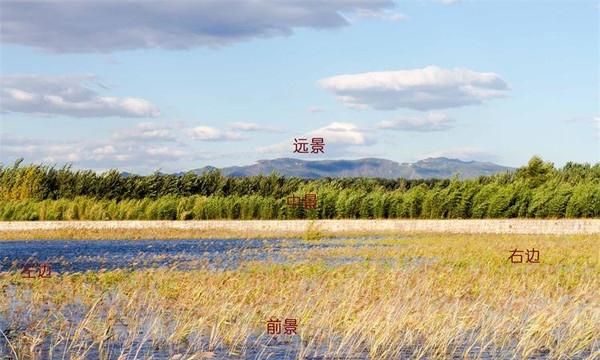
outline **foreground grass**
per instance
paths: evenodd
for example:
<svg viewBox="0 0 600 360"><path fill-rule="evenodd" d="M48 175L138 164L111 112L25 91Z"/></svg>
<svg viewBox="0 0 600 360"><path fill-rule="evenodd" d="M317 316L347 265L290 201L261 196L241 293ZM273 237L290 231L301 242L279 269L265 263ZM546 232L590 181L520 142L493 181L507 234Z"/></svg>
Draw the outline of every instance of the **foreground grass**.
<svg viewBox="0 0 600 360"><path fill-rule="evenodd" d="M404 239L371 240L368 247L341 246L308 250L309 261L288 264L248 263L238 270L221 272L160 269L63 274L47 279L24 279L13 273L0 274L0 329L8 341L3 350L9 354L14 352L19 359L40 359L54 356L74 359L93 358L148 358L147 349L181 354L183 358L201 358L219 355L268 358L268 347L259 347L272 339L265 332L268 318L294 318L298 320L297 336L279 336L280 340L290 340L295 350L292 357L303 358L317 356L345 357L358 354L372 358L445 358L457 355L462 357L527 358L537 356L555 359L594 358L600 357L600 305L597 295L600 291L600 253L597 236L568 236L420 235ZM534 248L540 251L540 264L511 264L507 257L515 247L522 250ZM338 261L347 259L355 261L345 264Z"/></svg>

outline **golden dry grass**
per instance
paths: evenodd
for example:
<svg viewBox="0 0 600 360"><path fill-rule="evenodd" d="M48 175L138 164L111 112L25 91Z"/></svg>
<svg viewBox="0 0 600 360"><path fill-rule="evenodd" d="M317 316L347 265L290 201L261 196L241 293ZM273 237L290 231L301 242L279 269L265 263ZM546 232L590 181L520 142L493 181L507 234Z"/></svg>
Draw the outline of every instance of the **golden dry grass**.
<svg viewBox="0 0 600 360"><path fill-rule="evenodd" d="M597 236L414 235L404 239L356 240L355 244L369 244L364 247L342 246L307 250L301 263L290 257L288 264L253 262L231 271L179 271L171 269L155 269L64 274L48 279L23 279L17 274L0 274L0 314L10 345L5 348L22 359L41 359L48 355L39 352L51 350L72 359L95 358L147 358L146 347L182 354L182 358L202 358L219 355L268 358L268 349L260 346L271 338L265 334L266 321L271 317L299 319L298 336L280 339L296 339L294 357L307 358L318 355L341 358L358 355L375 359L479 357L510 358L597 359L600 355L600 249ZM508 257L513 248L540 250L540 264L511 264Z"/></svg>
<svg viewBox="0 0 600 360"><path fill-rule="evenodd" d="M0 231L0 241L25 240L45 240L50 239L73 240L121 240L144 239L213 239L266 238L292 238L305 237L314 238L316 233L320 237L349 236L390 235L392 231L369 232L365 231L345 231L333 233L308 228L308 231L299 231L247 230L242 231L233 229L212 230L165 228L161 229L152 228L144 229L125 229L121 228L111 229L99 229L89 228L85 229L71 228L63 229L49 229Z"/></svg>

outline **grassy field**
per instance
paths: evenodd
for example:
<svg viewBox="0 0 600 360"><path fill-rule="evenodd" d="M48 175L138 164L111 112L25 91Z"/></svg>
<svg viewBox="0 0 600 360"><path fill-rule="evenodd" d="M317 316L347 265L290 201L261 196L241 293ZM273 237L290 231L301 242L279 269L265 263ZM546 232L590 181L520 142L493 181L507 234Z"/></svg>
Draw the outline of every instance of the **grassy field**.
<svg viewBox="0 0 600 360"><path fill-rule="evenodd" d="M248 358L286 358L271 354L277 349L287 349L289 358L343 358L354 356L377 359L420 358L506 358L597 359L600 355L600 250L596 236L434 235L422 234L399 238L337 242L333 247L308 249L301 262L290 255L284 264L252 262L230 271L151 269L59 274L47 279L24 279L15 271L0 273L0 345L5 355L25 359L63 358L139 359L164 354L174 359L189 359L233 357ZM267 335L265 326L270 318L297 319L297 335ZM534 249L539 250L539 263L510 263L512 249Z"/></svg>

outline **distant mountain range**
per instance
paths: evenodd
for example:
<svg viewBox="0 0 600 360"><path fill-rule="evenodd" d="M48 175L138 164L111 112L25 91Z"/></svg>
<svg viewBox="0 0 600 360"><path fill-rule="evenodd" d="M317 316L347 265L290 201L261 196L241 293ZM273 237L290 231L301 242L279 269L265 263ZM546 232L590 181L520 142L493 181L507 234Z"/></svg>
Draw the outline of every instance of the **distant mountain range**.
<svg viewBox="0 0 600 360"><path fill-rule="evenodd" d="M429 158L412 163L400 163L389 160L377 158L369 158L354 160L315 160L309 161L290 158L282 158L270 160L260 160L254 164L246 166L232 166L219 169L224 176L241 177L259 175L268 175L274 172L285 176L307 178L311 179L329 177L335 178L340 177L372 177L393 179L397 178L414 179L437 178L450 178L457 174L460 179L470 178L515 170L514 168L498 165L490 162L464 161L442 157ZM190 170L194 173L201 174L218 168L207 166L202 168Z"/></svg>

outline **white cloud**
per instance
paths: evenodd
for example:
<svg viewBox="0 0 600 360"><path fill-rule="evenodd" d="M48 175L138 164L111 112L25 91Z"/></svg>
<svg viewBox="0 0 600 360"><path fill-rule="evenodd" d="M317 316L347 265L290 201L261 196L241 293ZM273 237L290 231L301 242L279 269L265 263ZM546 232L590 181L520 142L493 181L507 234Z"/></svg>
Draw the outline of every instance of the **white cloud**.
<svg viewBox="0 0 600 360"><path fill-rule="evenodd" d="M375 138L366 130L360 128L352 123L342 122L334 122L328 125L303 134L299 134L295 139L306 138L309 143L313 137L323 138L325 144L324 155L329 156L335 156L347 154L354 151L356 147L362 147L371 145L375 143ZM293 153L294 147L294 138L282 142L271 145L258 148L256 152L273 155L289 155L300 156L303 154ZM320 156L315 154L310 154L310 156Z"/></svg>
<svg viewBox="0 0 600 360"><path fill-rule="evenodd" d="M114 132L112 137L116 140L131 141L175 141L176 137L173 125L161 124L150 122L144 122L142 123L138 123L135 127L122 129Z"/></svg>
<svg viewBox="0 0 600 360"><path fill-rule="evenodd" d="M115 142L158 144L162 144L160 148L164 148L164 144L168 142L183 143L188 139L204 141L224 141L247 140L240 131L250 132L255 131L272 131L271 129L252 123L234 123L229 128L236 131L223 130L218 128L207 126L200 126L190 127L182 123L171 123L141 122L132 127L119 129L113 132L112 138Z"/></svg>
<svg viewBox="0 0 600 360"><path fill-rule="evenodd" d="M23 157L29 159L39 162L54 163L63 163L77 161L84 157L83 145L76 142L58 141L50 141L46 140L21 137L15 137L4 135L0 139L0 152L3 161L11 161L15 159Z"/></svg>
<svg viewBox="0 0 600 360"><path fill-rule="evenodd" d="M187 154L184 150L176 148L165 146L159 147L149 147L144 150L149 155L154 157L158 157L168 159L175 159L183 157Z"/></svg>
<svg viewBox="0 0 600 360"><path fill-rule="evenodd" d="M371 9L360 9L356 11L356 16L360 18L374 19L392 21L396 22L401 21L408 19L406 15L401 13L389 10L383 10L379 9L375 10Z"/></svg>
<svg viewBox="0 0 600 360"><path fill-rule="evenodd" d="M92 150L92 153L93 155L102 156L114 154L116 153L116 150L114 146L112 145L105 145L96 148Z"/></svg>
<svg viewBox="0 0 600 360"><path fill-rule="evenodd" d="M204 126L190 127L184 123L141 122L133 126L117 129L107 138L98 137L91 139L61 140L40 139L13 136L0 132L0 162L11 163L16 159L23 157L27 162L36 163L62 164L71 163L75 167L99 170L114 168L141 173L146 173L161 169L165 171L180 171L189 167L192 162L216 158L223 155L202 150L202 146L195 145L192 139L211 141L243 140L241 134Z"/></svg>
<svg viewBox="0 0 600 360"><path fill-rule="evenodd" d="M365 145L373 141L369 138L364 130L362 130L352 123L334 122L326 126L313 131L308 135L312 137L321 137L331 144L352 145Z"/></svg>
<svg viewBox="0 0 600 360"><path fill-rule="evenodd" d="M92 87L99 85L95 76L53 76L31 75L9 75L0 78L0 103L3 111L22 113L31 113L47 115L63 115L75 117L108 117L112 116L125 117L154 117L160 114L157 107L145 99L130 97L121 98L101 95Z"/></svg>
<svg viewBox="0 0 600 360"><path fill-rule="evenodd" d="M35 99L35 95L29 92L11 88L6 88L8 89L4 89L4 90L8 96L13 98L15 101L26 102L34 101Z"/></svg>
<svg viewBox="0 0 600 360"><path fill-rule="evenodd" d="M183 163L206 157L206 153L191 150L187 144L175 143L169 146L137 141L128 141L109 139L71 141L35 139L31 138L15 137L4 135L0 140L0 160L6 163L12 163L15 159L23 157L26 161L34 163L47 163L60 165L70 163L77 167L96 169L100 170L112 168L127 169L142 172L150 172L166 165L173 171L180 171Z"/></svg>
<svg viewBox="0 0 600 360"><path fill-rule="evenodd" d="M344 15L360 10L373 11L394 7L392 0L327 0L293 1L269 0L237 1L206 0L198 1L161 0L145 1L140 0L128 1L52 1L46 0L24 1L6 0L0 2L0 22L3 26L0 35L1 42L31 46L54 52L107 52L130 49L153 48L183 49L201 46L214 47L250 39L291 35L296 28L338 28L349 24Z"/></svg>
<svg viewBox="0 0 600 360"><path fill-rule="evenodd" d="M150 144L160 145L163 149L165 143L174 143L183 144L190 139L204 141L227 141L248 140L240 131L252 132L250 131L270 131L267 129L251 123L237 123L229 128L238 130L235 131L222 130L214 127L206 126L190 126L183 123L171 123L141 122L132 127L119 129L113 132L112 136L112 140L120 143L137 144Z"/></svg>
<svg viewBox="0 0 600 360"><path fill-rule="evenodd" d="M456 4L460 2L460 0L439 0L439 2L445 5L451 5Z"/></svg>
<svg viewBox="0 0 600 360"><path fill-rule="evenodd" d="M229 128L235 131L254 132L280 132L277 129L270 127L251 122L234 122L229 125Z"/></svg>
<svg viewBox="0 0 600 360"><path fill-rule="evenodd" d="M224 131L213 127L205 126L197 126L192 128L188 129L188 132L191 137L196 140L207 141L230 141L243 140L247 139L240 134L236 132L230 131Z"/></svg>
<svg viewBox="0 0 600 360"><path fill-rule="evenodd" d="M347 106L361 109L370 108L381 110L390 110L402 108L406 108L424 111L428 110L448 108L479 104L491 99L507 96L508 87L504 80L497 74L489 72L483 73L461 68L445 69L435 66L428 66L420 69L392 71L372 72L348 75L340 75L320 80L319 85L323 88L332 92Z"/></svg>
<svg viewBox="0 0 600 360"><path fill-rule="evenodd" d="M377 124L377 127L381 129L426 132L441 131L450 129L453 127L454 121L445 114L441 113L431 112L423 116L401 117L396 119L383 121Z"/></svg>

